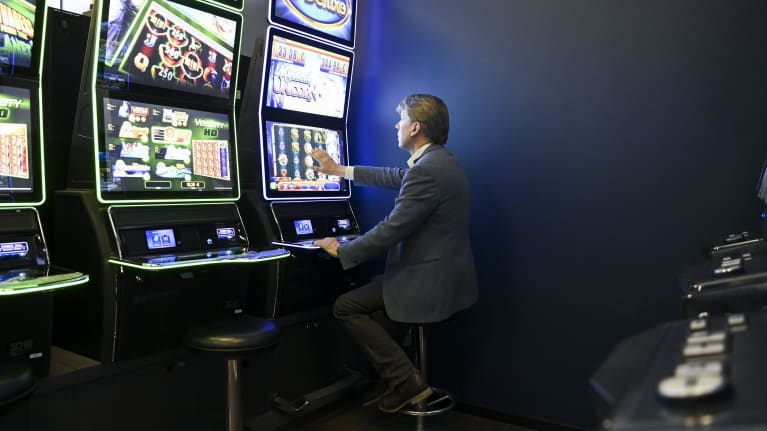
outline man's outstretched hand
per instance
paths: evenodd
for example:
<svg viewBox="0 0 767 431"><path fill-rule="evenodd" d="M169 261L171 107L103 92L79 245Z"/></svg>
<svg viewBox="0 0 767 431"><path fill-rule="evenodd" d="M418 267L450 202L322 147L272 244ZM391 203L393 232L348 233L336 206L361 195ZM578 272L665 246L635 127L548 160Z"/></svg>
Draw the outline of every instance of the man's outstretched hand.
<svg viewBox="0 0 767 431"><path fill-rule="evenodd" d="M338 164L323 150L319 148L314 148L311 153L311 156L320 163L321 166L312 166L313 169L325 174L343 177L345 174L345 167Z"/></svg>

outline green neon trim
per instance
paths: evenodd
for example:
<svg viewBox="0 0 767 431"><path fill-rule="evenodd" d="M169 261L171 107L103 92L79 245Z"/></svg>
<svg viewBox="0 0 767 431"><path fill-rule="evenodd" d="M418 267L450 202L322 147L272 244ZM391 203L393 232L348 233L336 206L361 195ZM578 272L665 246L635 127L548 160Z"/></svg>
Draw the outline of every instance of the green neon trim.
<svg viewBox="0 0 767 431"><path fill-rule="evenodd" d="M215 259L208 261L183 263L173 264L173 263L160 266L148 265L133 263L128 261L115 258L109 258L108 262L116 265L123 266L144 271L159 271L176 269L228 264L256 264L283 259L291 256L290 252L286 252L286 254L277 256L272 256L261 259L248 259L236 258L219 260Z"/></svg>
<svg viewBox="0 0 767 431"><path fill-rule="evenodd" d="M233 85L232 108L232 115L233 131L232 138L233 138L236 161L234 168L236 171L236 178L237 180L235 185L236 191L236 200L239 200L241 196L241 191L240 180L241 172L239 168L240 164L239 151L239 144L237 130L236 99L237 101L238 84L240 68L240 63L239 59L241 50L244 20L242 15L238 12L235 14L238 16L240 29L239 34L239 39L236 44L238 48L237 57L237 68L235 71L235 77ZM241 96L242 98L242 92L240 92Z"/></svg>
<svg viewBox="0 0 767 431"><path fill-rule="evenodd" d="M40 154L39 157L41 174L40 172L41 184L34 185L41 188L40 200L36 202L24 202L23 206L38 206L43 204L47 200L45 158L45 151L43 127L44 121L43 122L42 85L45 45L47 26L48 10L47 6L42 5L42 32L40 38L39 56L36 85L37 83L37 99L38 103L36 112L38 117L38 134ZM12 202L0 203L0 208L11 207L18 207L20 203ZM30 105L32 104L32 97L30 97ZM30 114L32 114L32 110L30 106Z"/></svg>
<svg viewBox="0 0 767 431"><path fill-rule="evenodd" d="M210 0L197 0L198 2L223 9L230 13L234 14L240 28L239 39L236 43L237 48L236 53L233 46L233 60L236 59L237 68L234 75L233 92L231 99L231 124L230 131L237 163L232 167L236 173L236 181L234 185L234 193L233 197L207 198L191 197L187 198L157 197L141 199L121 199L104 197L100 175L101 167L99 158L100 136L98 127L101 110L97 109L97 97L96 76L98 75L99 49L103 29L101 25L95 35L95 40L91 41L93 49L90 86L91 92L94 162L95 184L97 201L102 204L150 204L150 206L156 206L167 203L228 203L238 201L241 197L241 189L239 147L237 131L236 98L238 87L240 64L239 58L243 34L243 17L240 9ZM95 0L93 9L99 13L91 18L102 17L103 9L102 0ZM146 1L137 16L143 13L148 9L150 1ZM127 38L120 45L121 50ZM136 19L134 25L141 21ZM132 27L127 34L133 31Z"/></svg>
<svg viewBox="0 0 767 431"><path fill-rule="evenodd" d="M40 165L41 169L42 189L41 199L38 205L42 205L47 200L47 190L45 154L44 123L42 88L46 40L47 38L47 30L48 8L46 4L41 5L43 8L42 29L43 29L39 54L40 58L38 65L38 104L39 131L38 135L40 143Z"/></svg>
<svg viewBox="0 0 767 431"><path fill-rule="evenodd" d="M196 203L200 204L207 203L234 203L239 197L239 192L237 197L221 198L186 198L182 199L174 198L159 199L161 198L143 199L107 199L101 196L100 189L97 195L98 201L103 204L123 204L127 203L148 204L159 204L157 205L148 205L151 206L160 206L161 203ZM100 179L96 182L100 183Z"/></svg>
<svg viewBox="0 0 767 431"><path fill-rule="evenodd" d="M37 285L32 279L29 284L20 284L20 285L8 288L3 288L0 282L0 296L11 296L28 294L38 292L50 291L83 284L89 281L89 275L81 275L80 277L66 281L53 283L46 285Z"/></svg>
<svg viewBox="0 0 767 431"><path fill-rule="evenodd" d="M225 3L217 2L213 0L197 0L203 3L209 4L215 6L216 6L227 9L231 11L237 12L241 12L243 9L245 0L242 1L242 6L236 7L238 6L230 5Z"/></svg>
<svg viewBox="0 0 767 431"><path fill-rule="evenodd" d="M99 145L98 117L96 100L96 81L99 59L99 49L102 31L107 27L99 25L103 16L103 2L100 0L94 0L94 6L96 13L91 18L91 29L94 25L98 30L94 32L90 31L89 33L94 35L90 42L92 46L92 52L90 76L90 81L91 103L93 148L94 154L94 177L98 200L103 203L101 195L101 187L100 164L98 151Z"/></svg>

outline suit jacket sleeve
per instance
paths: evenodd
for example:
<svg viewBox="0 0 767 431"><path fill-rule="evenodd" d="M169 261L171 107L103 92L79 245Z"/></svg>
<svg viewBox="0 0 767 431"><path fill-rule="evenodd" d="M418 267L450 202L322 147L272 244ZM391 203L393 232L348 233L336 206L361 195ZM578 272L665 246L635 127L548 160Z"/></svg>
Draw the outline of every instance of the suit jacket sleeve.
<svg viewBox="0 0 767 431"><path fill-rule="evenodd" d="M372 229L353 241L339 245L338 256L344 269L349 269L385 252L391 247L410 235L417 228L421 225L437 206L439 197L436 179L423 167L416 166L406 171L402 180L402 185L394 207L388 216ZM378 179L384 181L393 181L396 173L388 170L379 172L379 174L388 174L389 179L385 179L387 175L380 175ZM357 174L355 167L355 179Z"/></svg>
<svg viewBox="0 0 767 431"><path fill-rule="evenodd" d="M364 166L354 166L354 181L355 185L380 187L398 189L402 186L402 182L407 170L399 168L376 167Z"/></svg>

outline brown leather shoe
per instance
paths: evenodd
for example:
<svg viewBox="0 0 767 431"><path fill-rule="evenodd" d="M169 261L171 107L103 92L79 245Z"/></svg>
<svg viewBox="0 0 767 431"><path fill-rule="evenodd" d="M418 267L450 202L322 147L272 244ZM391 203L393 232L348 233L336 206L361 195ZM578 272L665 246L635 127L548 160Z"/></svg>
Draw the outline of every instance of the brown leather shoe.
<svg viewBox="0 0 767 431"><path fill-rule="evenodd" d="M382 396L378 404L379 410L389 413L396 412L408 404L416 404L428 398L432 393L432 389L418 372L414 372L409 378L399 385L390 393Z"/></svg>
<svg viewBox="0 0 767 431"><path fill-rule="evenodd" d="M362 397L363 401L362 406L366 407L374 405L378 403L382 396L390 392L387 382L383 380L379 380L366 394Z"/></svg>

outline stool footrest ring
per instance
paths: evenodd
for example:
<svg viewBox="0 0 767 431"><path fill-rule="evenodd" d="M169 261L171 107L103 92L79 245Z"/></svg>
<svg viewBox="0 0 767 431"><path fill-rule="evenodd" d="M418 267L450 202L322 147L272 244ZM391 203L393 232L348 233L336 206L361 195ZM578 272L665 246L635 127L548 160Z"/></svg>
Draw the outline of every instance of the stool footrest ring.
<svg viewBox="0 0 767 431"><path fill-rule="evenodd" d="M435 416L445 413L450 410L455 406L455 402L451 395L446 391L432 387L433 394L423 402L403 408L399 412L406 415L413 416Z"/></svg>

